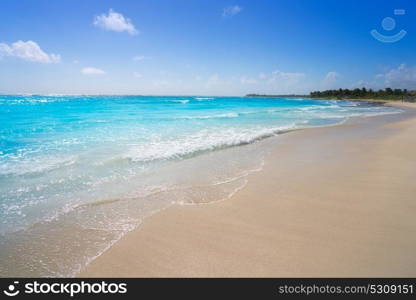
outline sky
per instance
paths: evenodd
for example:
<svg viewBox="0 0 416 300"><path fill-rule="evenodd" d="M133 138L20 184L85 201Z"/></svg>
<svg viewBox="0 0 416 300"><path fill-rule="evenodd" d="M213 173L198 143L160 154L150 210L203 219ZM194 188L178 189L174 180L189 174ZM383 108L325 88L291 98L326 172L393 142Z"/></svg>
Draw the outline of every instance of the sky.
<svg viewBox="0 0 416 300"><path fill-rule="evenodd" d="M378 89L386 87L416 89L416 1L332 0L281 0L237 1L183 0L56 0L0 0L0 94L30 93L43 94L130 94L153 95L244 95L248 93L279 94L305 94L315 90L364 87Z"/></svg>

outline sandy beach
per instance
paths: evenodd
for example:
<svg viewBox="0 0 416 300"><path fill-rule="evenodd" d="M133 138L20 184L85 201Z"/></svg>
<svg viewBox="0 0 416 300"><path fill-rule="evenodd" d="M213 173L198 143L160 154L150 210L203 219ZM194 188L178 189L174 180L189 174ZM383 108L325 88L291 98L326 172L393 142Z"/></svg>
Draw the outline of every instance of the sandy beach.
<svg viewBox="0 0 416 300"><path fill-rule="evenodd" d="M78 276L85 277L265 277L273 276L298 277L330 277L334 276L375 277L416 277L416 201L416 158L416 112L414 104L406 104L405 113L378 117L362 118L337 126L301 130L260 141L273 150L267 157L262 170L249 176L247 185L228 200L204 205L173 206L150 217L136 230L129 233L94 261Z"/></svg>

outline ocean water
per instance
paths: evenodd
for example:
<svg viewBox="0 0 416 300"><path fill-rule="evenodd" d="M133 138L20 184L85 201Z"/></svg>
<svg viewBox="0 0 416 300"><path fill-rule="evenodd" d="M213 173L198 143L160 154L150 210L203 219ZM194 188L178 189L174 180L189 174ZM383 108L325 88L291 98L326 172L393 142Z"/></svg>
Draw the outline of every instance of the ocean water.
<svg viewBox="0 0 416 300"><path fill-rule="evenodd" d="M212 97L102 96L14 96L0 95L0 276L73 276L130 230L137 228L146 217L171 205L201 204L226 199L243 187L247 182L248 175L261 169L265 153L258 145L260 140L298 129L342 123L352 117L362 117L399 113L399 109L362 102L274 98Z"/></svg>

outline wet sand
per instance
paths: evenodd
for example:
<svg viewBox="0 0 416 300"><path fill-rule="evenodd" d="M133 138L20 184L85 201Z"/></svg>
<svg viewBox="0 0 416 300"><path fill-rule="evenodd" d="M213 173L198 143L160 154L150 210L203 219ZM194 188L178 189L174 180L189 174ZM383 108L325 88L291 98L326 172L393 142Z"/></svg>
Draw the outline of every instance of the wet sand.
<svg viewBox="0 0 416 300"><path fill-rule="evenodd" d="M272 277L330 277L334 276L375 277L416 277L416 152L416 106L410 103L403 114L358 119L339 126L302 130L267 139L261 142L271 150L267 157L262 171L249 175L247 185L226 201L200 205L174 206L150 217L136 230L129 233L116 244L86 267L78 276L83 277Z"/></svg>

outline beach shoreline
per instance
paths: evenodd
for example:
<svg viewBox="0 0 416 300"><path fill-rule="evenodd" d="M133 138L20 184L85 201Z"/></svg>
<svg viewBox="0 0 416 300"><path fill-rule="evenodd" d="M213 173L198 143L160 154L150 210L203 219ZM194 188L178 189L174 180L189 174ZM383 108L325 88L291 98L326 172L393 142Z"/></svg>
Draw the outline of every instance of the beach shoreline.
<svg viewBox="0 0 416 300"><path fill-rule="evenodd" d="M137 229L125 235L121 240L86 267L78 276L85 277L264 277L270 276L305 277L325 276L385 277L416 276L416 260L413 254L416 247L416 222L413 217L416 210L412 195L416 194L416 190L411 181L416 175L414 163L411 159L415 152L416 144L412 139L412 130L416 130L416 106L392 102L387 105L407 107L403 114L364 118L343 125L302 130L262 141L274 149L268 156L263 170L250 175L246 187L226 201L204 205L173 206L150 217Z"/></svg>
<svg viewBox="0 0 416 300"><path fill-rule="evenodd" d="M269 154L275 152L286 157L285 151L280 152L280 143L304 133L307 138L314 128L327 128L362 120L369 116L388 116L401 118L402 109L368 103L354 103L350 101L318 101L306 99L258 99L251 101L237 97L231 98L123 97L114 99L110 97L74 97L13 96L3 99L2 109L18 114L22 111L30 112L33 107L39 110L39 118L29 114L22 122L11 117L3 131L10 133L10 140L20 141L24 146L7 145L2 151L24 154L19 156L7 154L2 156L0 170L4 224L0 241L2 251L0 256L1 276L74 277L93 261L122 240L126 234L142 228L162 211L172 211L174 207L196 206L209 207L243 193L251 178L266 167L271 169L271 178L281 166L269 167L277 163L276 158L264 163ZM57 123L46 117L51 110L62 111L61 122ZM266 196L279 193L270 186L256 188ZM50 128L50 133L32 132L32 128ZM29 143L23 137L16 128L28 133ZM76 111L78 118L72 118Z"/></svg>

